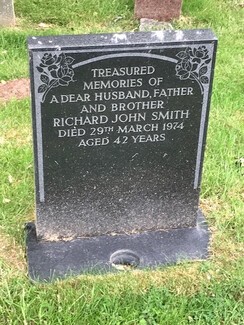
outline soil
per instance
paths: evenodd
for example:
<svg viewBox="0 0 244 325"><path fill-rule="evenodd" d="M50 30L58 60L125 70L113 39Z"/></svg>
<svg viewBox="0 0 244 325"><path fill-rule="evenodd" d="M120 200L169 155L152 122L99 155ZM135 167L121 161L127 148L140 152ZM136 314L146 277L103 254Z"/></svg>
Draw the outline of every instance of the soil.
<svg viewBox="0 0 244 325"><path fill-rule="evenodd" d="M15 98L18 99L22 99L27 97L30 96L30 86L29 84L30 82L28 78L21 78L23 79L18 79L5 82L0 82L0 102L6 102L10 100Z"/></svg>

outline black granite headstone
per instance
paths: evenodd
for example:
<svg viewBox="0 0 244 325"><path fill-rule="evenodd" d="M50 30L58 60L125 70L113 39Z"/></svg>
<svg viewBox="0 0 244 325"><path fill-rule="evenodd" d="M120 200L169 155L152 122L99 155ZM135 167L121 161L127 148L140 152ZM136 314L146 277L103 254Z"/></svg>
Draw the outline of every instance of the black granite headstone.
<svg viewBox="0 0 244 325"><path fill-rule="evenodd" d="M216 38L210 30L193 30L191 31L177 31L49 37L33 37L29 39L31 74L35 159L36 203L37 216L36 227L38 243L50 245L51 241L64 239L70 243L94 238L97 240L105 235L108 241L125 236L125 241L129 242L128 237L148 233L152 236L159 230L188 229L197 228L197 221L200 184L216 48ZM29 245L29 264L31 264L31 245ZM124 247L120 248L133 251L133 247ZM73 268L68 266L62 275ZM112 246L107 259L114 252ZM89 266L97 264L96 258ZM53 266L49 269L54 272L57 267ZM204 251L206 251L207 235ZM155 260L155 265L161 262ZM106 257L102 264L106 263Z"/></svg>

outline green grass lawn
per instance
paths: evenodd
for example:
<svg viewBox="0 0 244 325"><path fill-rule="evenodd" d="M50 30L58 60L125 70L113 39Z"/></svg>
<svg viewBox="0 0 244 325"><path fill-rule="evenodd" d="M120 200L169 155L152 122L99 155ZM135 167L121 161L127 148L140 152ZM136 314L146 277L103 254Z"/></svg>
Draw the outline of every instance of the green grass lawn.
<svg viewBox="0 0 244 325"><path fill-rule="evenodd" d="M136 271L100 276L82 276L48 284L34 284L29 282L26 273L26 265L24 257L24 223L34 219L34 199L33 166L30 103L29 98L20 101L14 100L0 104L0 168L1 172L0 193L0 324L62 324L83 325L95 324L125 324L138 325L173 324L223 324L232 325L244 323L244 244L244 169L237 161L244 156L244 62L243 58L244 38L244 15L243 0L184 0L182 17L173 23L175 28L212 28L219 39L218 51L202 184L201 206L207 218L212 234L210 249L211 256L208 260L181 264L156 270ZM138 29L138 21L133 19L133 0L88 0L70 1L16 0L15 4L18 24L15 28L0 29L0 80L9 80L28 76L28 60L26 46L26 37L30 35L68 34L120 31L133 31Z"/></svg>

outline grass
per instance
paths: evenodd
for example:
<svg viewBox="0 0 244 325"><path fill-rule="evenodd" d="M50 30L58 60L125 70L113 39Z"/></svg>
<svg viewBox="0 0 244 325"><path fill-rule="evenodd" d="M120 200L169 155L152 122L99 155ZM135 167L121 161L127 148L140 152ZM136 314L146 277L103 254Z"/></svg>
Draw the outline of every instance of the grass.
<svg viewBox="0 0 244 325"><path fill-rule="evenodd" d="M213 271L208 262L204 266L199 264L190 270L188 264L169 268L167 277L165 270L126 273L119 275L98 276L94 277L84 276L79 279L72 279L48 285L30 285L27 280L19 277L7 277L3 280L0 298L0 320L4 324L142 324L240 324L243 306L239 278L241 274L241 265L235 265L236 269L235 274L227 269ZM196 275L201 273L197 283L192 282Z"/></svg>
<svg viewBox="0 0 244 325"><path fill-rule="evenodd" d="M29 35L47 35L70 34L77 34L120 31L123 30L132 31L138 26L138 22L133 19L133 0L104 0L86 0L78 1L52 0L51 2L39 0L34 1L26 0L17 0L15 3L15 9L17 17L17 27L12 29L4 29L0 30L0 67L0 80L7 80L22 77L28 77L28 71L27 49L26 40Z"/></svg>
<svg viewBox="0 0 244 325"><path fill-rule="evenodd" d="M244 100L243 28L244 9L240 6L243 1L229 0L185 0L183 4L183 14L179 21L174 22L175 28L212 28L219 38L219 43L203 177L202 182L201 206L207 217L212 234L210 259L206 261L180 264L175 266L153 270L127 272L114 275L81 276L49 284L31 284L26 275L26 265L24 257L24 223L34 218L33 161L31 142L30 103L28 99L0 104L0 167L1 171L0 200L0 324L86 324L131 324L135 325L176 324L225 324L230 325L243 324L244 294L244 247L243 243L244 231L244 195L243 168L237 162L244 154L243 104ZM108 1L45 1L15 0L18 25L14 28L0 30L0 80L7 80L28 76L28 63L26 45L26 36L31 35L91 33L96 32L129 31L138 29L138 22L133 19L133 0Z"/></svg>
<svg viewBox="0 0 244 325"><path fill-rule="evenodd" d="M124 17L131 18L133 7L133 2L130 0L123 0L119 1L115 0L106 1L100 0L66 1L64 0L53 0L50 5L50 2L38 0L34 1L28 0L18 0L16 3L16 13L23 19L32 23L39 23L41 22L49 24L54 24L58 26L72 27L76 26L80 27L80 22L89 20L91 24L98 21L101 23L120 17ZM45 12L45 16L41 14Z"/></svg>

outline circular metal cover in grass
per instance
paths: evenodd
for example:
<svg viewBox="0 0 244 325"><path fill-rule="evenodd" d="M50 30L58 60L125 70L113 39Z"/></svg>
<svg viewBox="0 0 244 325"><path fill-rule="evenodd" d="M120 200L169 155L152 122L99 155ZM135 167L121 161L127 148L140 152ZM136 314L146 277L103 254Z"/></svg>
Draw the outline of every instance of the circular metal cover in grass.
<svg viewBox="0 0 244 325"><path fill-rule="evenodd" d="M137 267L140 263L140 259L138 255L134 252L131 250L126 249L122 250L119 250L113 253L110 257L110 262L112 265L114 267L119 270L124 270L133 269Z"/></svg>

